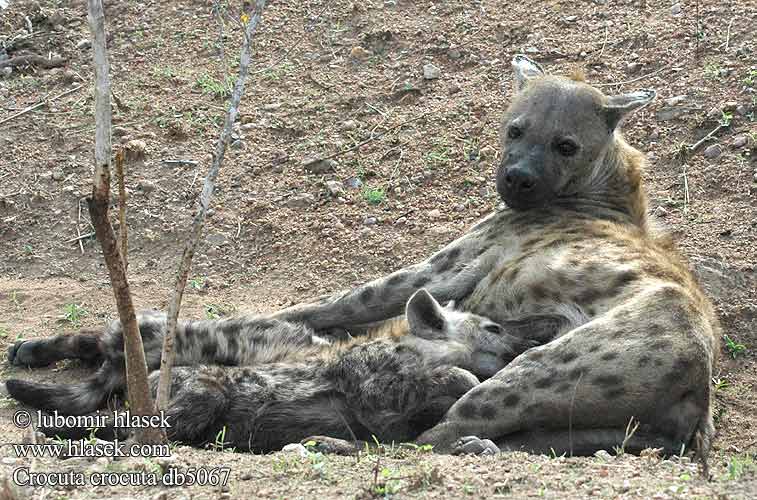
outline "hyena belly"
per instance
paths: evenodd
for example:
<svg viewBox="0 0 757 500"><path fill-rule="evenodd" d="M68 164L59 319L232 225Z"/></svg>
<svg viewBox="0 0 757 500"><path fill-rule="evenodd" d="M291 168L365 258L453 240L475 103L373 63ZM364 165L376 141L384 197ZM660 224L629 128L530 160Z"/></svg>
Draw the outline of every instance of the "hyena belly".
<svg viewBox="0 0 757 500"><path fill-rule="evenodd" d="M6 381L5 386L11 396L25 404L38 408L68 414L85 414L103 407L110 396L124 392L126 387L123 335L120 321L115 320L100 334L88 332L75 335L59 335L51 338L20 341L9 349L8 358L11 364L25 366L40 366L60 359L77 358L100 364L99 368L91 378L75 384L61 385L34 383L13 379ZM307 326L283 321L251 317L243 317L221 320L179 321L175 342L176 366L205 364L240 366L281 361L295 352L329 343L314 335ZM138 323L143 342L148 370L157 370L160 366L162 345L166 329L166 315L156 311L145 311L138 316Z"/></svg>

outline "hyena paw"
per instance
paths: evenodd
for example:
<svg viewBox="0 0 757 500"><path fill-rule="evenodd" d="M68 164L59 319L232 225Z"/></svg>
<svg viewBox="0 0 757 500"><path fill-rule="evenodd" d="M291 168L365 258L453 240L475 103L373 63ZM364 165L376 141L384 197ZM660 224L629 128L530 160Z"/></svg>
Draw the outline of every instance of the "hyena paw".
<svg viewBox="0 0 757 500"><path fill-rule="evenodd" d="M8 363L15 366L34 367L46 366L51 363L43 359L37 359L34 352L36 345L41 341L35 340L19 340L9 347L7 355Z"/></svg>
<svg viewBox="0 0 757 500"><path fill-rule="evenodd" d="M464 436L455 442L452 448L452 454L455 455L467 454L480 455L493 455L499 453L500 450L495 443L488 439L482 439L475 436Z"/></svg>
<svg viewBox="0 0 757 500"><path fill-rule="evenodd" d="M300 441L310 450L326 454L343 455L355 455L360 448L364 446L364 442L359 441L355 442L345 440L326 436L312 436Z"/></svg>

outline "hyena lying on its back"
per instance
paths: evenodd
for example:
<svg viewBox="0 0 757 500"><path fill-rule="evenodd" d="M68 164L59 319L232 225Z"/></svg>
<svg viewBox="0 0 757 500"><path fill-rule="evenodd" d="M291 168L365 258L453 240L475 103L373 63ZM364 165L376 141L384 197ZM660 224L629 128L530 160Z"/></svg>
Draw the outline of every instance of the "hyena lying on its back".
<svg viewBox="0 0 757 500"><path fill-rule="evenodd" d="M177 361L184 366L174 368L170 404L165 412L172 427L167 430L170 439L197 445L211 442L223 428L227 445L241 449L271 451L314 434L366 440L374 436L382 440L407 441L436 424L457 399L480 382L479 378L488 378L533 344L519 337L527 330L556 328L555 318L532 318L525 322L511 321L502 326L480 316L441 307L425 289L413 294L406 308L406 322L393 323L360 339L329 345L300 324L258 318L182 323L176 340ZM116 320L100 340L79 335L26 341L10 349L11 362L22 363L27 351L37 350L34 360L84 354L81 346L102 345L103 364L91 379L73 385L52 385L10 379L5 384L11 396L33 407L70 414L86 414L104 406L111 393L125 390L121 329ZM139 318L150 369L158 368L165 317L153 312ZM76 437L86 433L86 429L40 429L49 435ZM156 391L158 371L150 375L151 390ZM207 366L211 363L239 366Z"/></svg>

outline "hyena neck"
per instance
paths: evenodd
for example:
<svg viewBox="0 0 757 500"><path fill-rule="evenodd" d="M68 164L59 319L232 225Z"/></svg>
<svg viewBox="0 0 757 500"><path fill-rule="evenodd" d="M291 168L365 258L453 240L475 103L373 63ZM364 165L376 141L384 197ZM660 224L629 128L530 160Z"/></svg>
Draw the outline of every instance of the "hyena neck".
<svg viewBox="0 0 757 500"><path fill-rule="evenodd" d="M626 143L620 135L616 134L614 139L601 158L596 161L592 172L588 179L574 190L569 196L561 197L559 204L585 214L589 214L599 219L608 219L618 223L633 224L645 232L648 230L647 199L642 180L642 173L645 159L643 154Z"/></svg>

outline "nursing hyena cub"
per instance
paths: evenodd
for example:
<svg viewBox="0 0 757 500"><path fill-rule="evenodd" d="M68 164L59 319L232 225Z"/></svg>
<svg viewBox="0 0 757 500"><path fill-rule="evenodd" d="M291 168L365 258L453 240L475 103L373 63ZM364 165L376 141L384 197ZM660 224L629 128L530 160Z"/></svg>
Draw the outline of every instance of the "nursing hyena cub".
<svg viewBox="0 0 757 500"><path fill-rule="evenodd" d="M553 319L547 317L526 323L512 321L502 326L476 315L441 307L426 290L420 290L407 302L406 321L389 324L363 338L330 345L301 324L258 318L244 318L180 323L175 346L178 366L174 369L171 396L166 412L171 428L166 430L170 439L198 446L213 441L221 430L227 446L258 451L272 451L316 433L343 438L409 441L438 422L457 399L485 378L492 375L533 344L520 338L524 330L548 327ZM115 320L101 337L80 335L21 341L8 353L13 364L98 354L103 365L93 377L78 384L60 385L8 380L6 386L12 397L33 407L68 414L85 414L104 407L111 395L125 390L124 364L120 323ZM160 366L160 347L165 329L165 316L155 312L140 315L139 322L150 370ZM86 429L42 428L49 435L74 438L86 433ZM149 378L154 393L159 373L155 370ZM99 430L102 437L115 437L114 429Z"/></svg>

